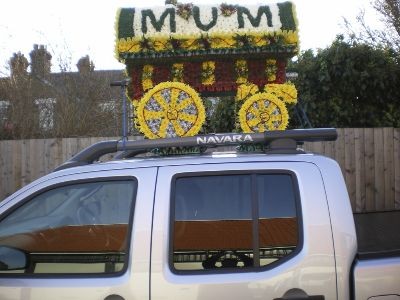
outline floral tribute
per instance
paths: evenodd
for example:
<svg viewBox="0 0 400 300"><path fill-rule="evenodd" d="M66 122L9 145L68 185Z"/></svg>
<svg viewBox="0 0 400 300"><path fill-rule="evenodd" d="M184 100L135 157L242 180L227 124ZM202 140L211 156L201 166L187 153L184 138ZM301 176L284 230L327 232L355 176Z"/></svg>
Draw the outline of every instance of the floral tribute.
<svg viewBox="0 0 400 300"><path fill-rule="evenodd" d="M137 122L139 123L140 129L147 138L160 138L182 136L191 136L198 133L205 120L205 109L201 99L196 91L190 87L182 83L176 82L164 82L157 85L142 98L138 105L136 110L137 114Z"/></svg>
<svg viewBox="0 0 400 300"><path fill-rule="evenodd" d="M166 0L166 5L162 7L144 8L123 8L118 11L116 23L116 57L126 65L127 73L131 80L131 84L128 89L128 96L134 103L137 126L147 138L153 138L195 135L200 131L205 120L205 110L200 95L212 95L229 94L236 95L238 114L237 118L242 130L246 132L260 132L286 128L288 121L287 106L297 102L297 91L293 84L286 83L285 72L287 60L298 53L298 28L294 5L290 2L245 6L222 3L209 6L202 6L191 3L181 3L175 0Z"/></svg>

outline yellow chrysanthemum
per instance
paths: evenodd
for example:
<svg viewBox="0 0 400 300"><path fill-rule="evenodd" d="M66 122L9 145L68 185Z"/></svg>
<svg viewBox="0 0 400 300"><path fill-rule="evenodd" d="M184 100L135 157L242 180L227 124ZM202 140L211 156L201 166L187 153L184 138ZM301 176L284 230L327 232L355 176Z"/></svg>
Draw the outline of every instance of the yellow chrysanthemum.
<svg viewBox="0 0 400 300"><path fill-rule="evenodd" d="M266 62L266 67L265 71L267 79L267 82L272 82L276 80L276 75L278 67L277 68L277 63L275 59L267 59Z"/></svg>
<svg viewBox="0 0 400 300"><path fill-rule="evenodd" d="M130 52L135 53L141 51L140 42L141 41L130 38L125 38L127 39L121 38L123 39L119 39L117 43L117 51L120 53L126 53Z"/></svg>
<svg viewBox="0 0 400 300"><path fill-rule="evenodd" d="M202 70L201 77L201 81L203 85L211 85L215 83L215 73L214 75L215 67L215 62L213 61L206 61L202 63Z"/></svg>
<svg viewBox="0 0 400 300"><path fill-rule="evenodd" d="M144 67L143 65L142 78L142 87L145 92L153 87L153 85L152 79L154 67L151 65L145 65Z"/></svg>
<svg viewBox="0 0 400 300"><path fill-rule="evenodd" d="M149 139L159 138L181 136L193 136L199 132L205 120L205 109L201 99L197 92L189 86L180 82L164 82L157 85L152 89L146 93L140 101L136 111L139 125L141 132Z"/></svg>
<svg viewBox="0 0 400 300"><path fill-rule="evenodd" d="M172 65L172 81L177 82L183 82L184 63L176 63Z"/></svg>
<svg viewBox="0 0 400 300"><path fill-rule="evenodd" d="M235 99L238 101L242 101L254 94L258 92L259 90L258 86L252 83L245 83L247 84L242 84L238 86L237 94L236 95Z"/></svg>
<svg viewBox="0 0 400 300"><path fill-rule="evenodd" d="M171 46L168 39L163 38L161 39L155 39L153 40L154 50L157 51L161 52L162 51L171 50Z"/></svg>
<svg viewBox="0 0 400 300"><path fill-rule="evenodd" d="M269 130L283 130L287 127L289 118L287 109L284 103L275 95L271 93L257 93L246 100L239 111L239 122L244 133L259 132L263 132Z"/></svg>
<svg viewBox="0 0 400 300"><path fill-rule="evenodd" d="M237 60L235 64L235 68L237 76L236 83L241 84L247 83L248 77L248 72L247 61L245 60Z"/></svg>
<svg viewBox="0 0 400 300"><path fill-rule="evenodd" d="M297 31L284 31L283 34L285 43L288 44L298 44L299 40L298 33Z"/></svg>
<svg viewBox="0 0 400 300"><path fill-rule="evenodd" d="M289 104L293 104L297 103L297 90L294 84L289 82L290 83L280 84L269 84L265 85L264 90L267 92L275 94L276 96L284 102Z"/></svg>

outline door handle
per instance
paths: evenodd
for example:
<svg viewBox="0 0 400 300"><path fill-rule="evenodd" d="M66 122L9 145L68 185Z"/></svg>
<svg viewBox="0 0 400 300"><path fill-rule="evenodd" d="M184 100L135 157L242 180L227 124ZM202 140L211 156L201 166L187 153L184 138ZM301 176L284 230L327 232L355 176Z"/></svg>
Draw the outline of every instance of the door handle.
<svg viewBox="0 0 400 300"><path fill-rule="evenodd" d="M289 290L280 298L274 298L274 300L325 300L325 297L322 295L309 295L304 291L302 289L294 288Z"/></svg>
<svg viewBox="0 0 400 300"><path fill-rule="evenodd" d="M124 298L122 296L114 294L110 295L103 299L106 300L124 300Z"/></svg>

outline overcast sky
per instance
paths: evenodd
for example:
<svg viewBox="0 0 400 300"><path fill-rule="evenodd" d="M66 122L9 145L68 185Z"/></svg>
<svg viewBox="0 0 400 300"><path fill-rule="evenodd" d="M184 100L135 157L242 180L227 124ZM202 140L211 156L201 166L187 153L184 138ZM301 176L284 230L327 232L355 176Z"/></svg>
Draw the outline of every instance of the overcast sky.
<svg viewBox="0 0 400 300"><path fill-rule="evenodd" d="M7 62L14 52L21 51L29 60L29 53L32 49L34 44L45 44L53 57L53 71L57 71L59 60L64 64L70 65L72 70L76 70L76 62L81 56L89 55L93 61L97 70L104 69L124 69L123 65L116 60L114 54L115 29L114 29L116 13L119 7L129 7L160 6L164 5L164 0L129 0L89 0L79 1L31 0L12 1L2 1L0 12L0 76L7 74L6 66ZM301 50L323 48L329 45L338 33L343 32L343 17L353 21L361 9L366 9L372 22L377 18L368 0L293 0L296 6L300 32L300 42ZM279 1L225 0L216 3L248 4L274 3ZM199 4L211 4L217 1L205 0L193 0L192 3ZM190 1L179 1L184 3Z"/></svg>

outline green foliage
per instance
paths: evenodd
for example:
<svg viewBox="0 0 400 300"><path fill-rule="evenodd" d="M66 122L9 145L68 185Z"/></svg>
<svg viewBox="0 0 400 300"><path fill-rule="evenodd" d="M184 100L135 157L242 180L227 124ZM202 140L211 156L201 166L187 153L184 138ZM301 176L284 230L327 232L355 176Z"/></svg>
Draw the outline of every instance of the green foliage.
<svg viewBox="0 0 400 300"><path fill-rule="evenodd" d="M298 77L295 82L301 103L314 127L324 127L328 126L339 127L400 127L400 91L399 87L400 79L400 66L393 51L379 49L363 44L348 44L339 37L330 47L319 51L316 55L310 50L306 51L300 55L298 60L293 66L298 73Z"/></svg>
<svg viewBox="0 0 400 300"><path fill-rule="evenodd" d="M212 102L209 100L205 101L207 114L206 119L206 124L204 130L205 133L216 132L230 132L234 131L235 125L235 98L226 96L214 99L217 101Z"/></svg>

